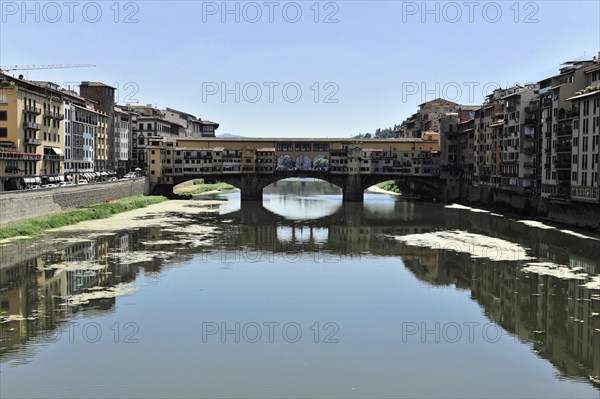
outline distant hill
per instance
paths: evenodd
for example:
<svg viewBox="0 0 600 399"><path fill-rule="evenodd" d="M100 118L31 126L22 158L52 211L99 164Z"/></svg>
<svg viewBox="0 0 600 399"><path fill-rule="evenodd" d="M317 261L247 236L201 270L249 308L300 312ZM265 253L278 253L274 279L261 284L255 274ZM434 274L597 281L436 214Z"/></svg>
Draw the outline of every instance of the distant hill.
<svg viewBox="0 0 600 399"><path fill-rule="evenodd" d="M377 129L375 133L368 133L360 134L353 137L356 138L364 138L369 139L374 138L378 139L389 138L396 138L396 134L395 131L397 127L395 124L394 127L387 128L383 129Z"/></svg>
<svg viewBox="0 0 600 399"><path fill-rule="evenodd" d="M221 134L216 136L216 137L223 138L244 138L244 136L232 134L224 133L226 134Z"/></svg>

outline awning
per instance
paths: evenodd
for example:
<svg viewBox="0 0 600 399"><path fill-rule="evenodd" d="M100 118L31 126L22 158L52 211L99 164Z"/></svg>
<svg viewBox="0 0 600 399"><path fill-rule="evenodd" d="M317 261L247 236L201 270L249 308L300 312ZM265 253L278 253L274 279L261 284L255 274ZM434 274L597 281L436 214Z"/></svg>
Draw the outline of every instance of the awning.
<svg viewBox="0 0 600 399"><path fill-rule="evenodd" d="M73 175L68 175L67 178L68 180L72 180L73 179Z"/></svg>
<svg viewBox="0 0 600 399"><path fill-rule="evenodd" d="M64 182L65 178L64 180L64 176L59 176L58 179L58 181Z"/></svg>
<svg viewBox="0 0 600 399"><path fill-rule="evenodd" d="M106 172L101 172L102 177L103 176L107 176L109 174Z"/></svg>
<svg viewBox="0 0 600 399"><path fill-rule="evenodd" d="M39 177L35 177L34 180L35 183L40 184L41 182L41 178Z"/></svg>
<svg viewBox="0 0 600 399"><path fill-rule="evenodd" d="M63 151L60 148L52 147L52 149L56 155L62 156L64 155Z"/></svg>
<svg viewBox="0 0 600 399"><path fill-rule="evenodd" d="M33 178L27 178L27 177L23 179L25 184L30 184L35 183L35 179Z"/></svg>
<svg viewBox="0 0 600 399"><path fill-rule="evenodd" d="M95 176L101 176L101 173L99 172L95 172Z"/></svg>

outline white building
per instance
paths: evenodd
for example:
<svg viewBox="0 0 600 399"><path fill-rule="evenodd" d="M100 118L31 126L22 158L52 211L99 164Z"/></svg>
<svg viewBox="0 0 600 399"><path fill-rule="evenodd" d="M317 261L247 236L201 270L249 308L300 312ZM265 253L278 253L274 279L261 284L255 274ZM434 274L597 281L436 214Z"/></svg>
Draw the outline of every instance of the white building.
<svg viewBox="0 0 600 399"><path fill-rule="evenodd" d="M118 175L123 175L129 172L127 166L129 159L129 146L132 122L132 115L128 112L118 107L115 107L114 128L114 148L113 152Z"/></svg>
<svg viewBox="0 0 600 399"><path fill-rule="evenodd" d="M78 96L73 92L65 91L64 104L65 113L64 118L64 123L65 161L64 170L68 180L76 179L76 175L85 178L94 178L98 176L94 173L95 163L94 154L96 130L98 125L100 112L96 110L94 104L90 101Z"/></svg>

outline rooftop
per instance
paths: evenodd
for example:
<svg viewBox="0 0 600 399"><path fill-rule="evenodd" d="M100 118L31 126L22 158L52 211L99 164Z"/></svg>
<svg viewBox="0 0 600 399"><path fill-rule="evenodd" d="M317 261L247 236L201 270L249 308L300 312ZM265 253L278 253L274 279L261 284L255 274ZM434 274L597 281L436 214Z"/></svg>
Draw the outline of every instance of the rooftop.
<svg viewBox="0 0 600 399"><path fill-rule="evenodd" d="M115 88L109 85L100 82L82 81L80 86L83 87L106 87L110 88L115 89Z"/></svg>

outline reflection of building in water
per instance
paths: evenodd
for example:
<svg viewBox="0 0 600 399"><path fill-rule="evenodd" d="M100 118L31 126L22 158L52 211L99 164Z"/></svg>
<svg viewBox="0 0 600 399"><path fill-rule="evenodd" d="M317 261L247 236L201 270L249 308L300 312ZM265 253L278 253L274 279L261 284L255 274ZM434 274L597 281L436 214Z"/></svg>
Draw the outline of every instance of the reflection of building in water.
<svg viewBox="0 0 600 399"><path fill-rule="evenodd" d="M86 241L60 246L50 253L41 253L36 257L20 263L15 262L9 266L0 265L0 315L13 321L0 323L0 345L3 354L19 348L19 344L24 344L43 335L49 339L56 339L56 334L52 333L66 320L70 312L78 309L68 307L66 303L69 296L86 292L89 288L98 286L107 287L123 282L132 281L139 266L152 262L141 262L134 267L128 264L109 264L108 259L109 251L128 251L130 247L130 237L126 234L115 237L101 237L95 240ZM108 299L99 304L101 309L107 309L114 304L114 299ZM76 267L79 261L82 268Z"/></svg>
<svg viewBox="0 0 600 399"><path fill-rule="evenodd" d="M575 280L569 280L568 290L569 294L568 313L573 326L572 335L572 342L571 346L573 351L586 367L593 370L595 378L600 379L600 296L600 290L591 290L581 285L579 281Z"/></svg>
<svg viewBox="0 0 600 399"><path fill-rule="evenodd" d="M593 291L581 286L586 280L563 279L552 276L520 272L514 263L502 262L474 261L472 268L472 296L483 308L490 319L518 337L522 342L532 342L535 350L542 356L550 360L564 375L600 378L600 355L598 317L594 315L592 300Z"/></svg>
<svg viewBox="0 0 600 399"><path fill-rule="evenodd" d="M420 280L425 281L433 285L453 285L457 288L462 289L470 288L470 277L465 269L457 266L464 263L464 257L446 253L433 249L422 247L405 246L402 250L401 258L406 267L414 273Z"/></svg>
<svg viewBox="0 0 600 399"><path fill-rule="evenodd" d="M13 315L24 317L28 315L28 308L34 299L30 293L30 288L36 285L36 278L37 264L36 260L30 260L19 267L13 268L0 268L0 315L4 316ZM20 342L27 337L28 324L32 321L21 319L10 323L0 323L0 346L4 348L0 352L3 352L5 347L9 347Z"/></svg>

